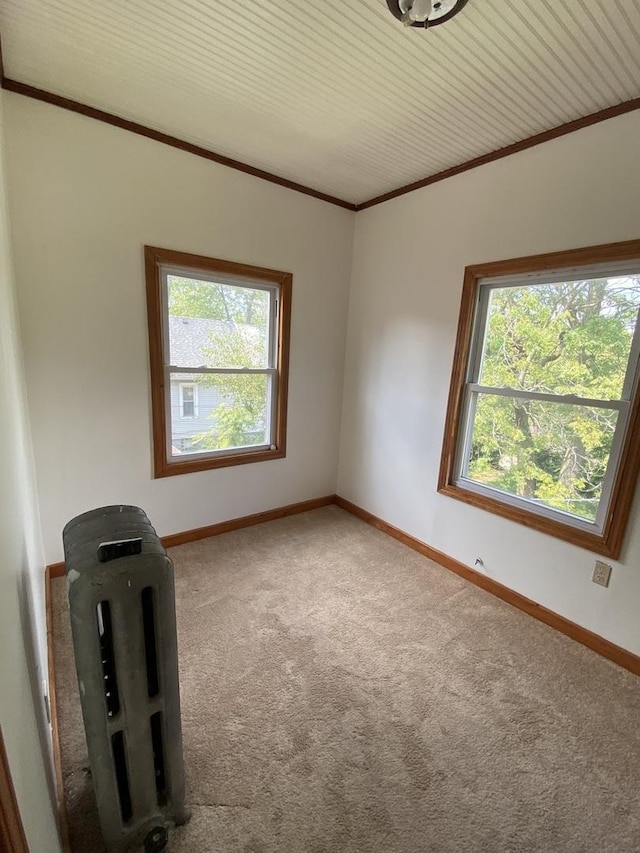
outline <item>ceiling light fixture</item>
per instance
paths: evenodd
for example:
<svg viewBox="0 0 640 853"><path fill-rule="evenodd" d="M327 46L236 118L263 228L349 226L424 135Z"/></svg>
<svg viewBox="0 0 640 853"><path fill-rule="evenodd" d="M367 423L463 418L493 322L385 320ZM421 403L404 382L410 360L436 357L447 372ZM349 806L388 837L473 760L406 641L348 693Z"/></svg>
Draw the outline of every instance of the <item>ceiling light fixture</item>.
<svg viewBox="0 0 640 853"><path fill-rule="evenodd" d="M392 14L406 26L418 27L425 29L444 23L454 17L466 4L469 0L387 0L388 7Z"/></svg>

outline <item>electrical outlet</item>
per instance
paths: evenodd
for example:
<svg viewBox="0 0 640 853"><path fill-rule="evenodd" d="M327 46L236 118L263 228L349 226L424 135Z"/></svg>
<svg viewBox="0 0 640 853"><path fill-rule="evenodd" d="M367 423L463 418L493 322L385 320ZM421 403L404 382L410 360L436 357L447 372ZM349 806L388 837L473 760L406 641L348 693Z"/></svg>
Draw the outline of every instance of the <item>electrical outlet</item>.
<svg viewBox="0 0 640 853"><path fill-rule="evenodd" d="M596 561L592 577L593 582L604 587L608 587L612 568L611 566L600 561Z"/></svg>

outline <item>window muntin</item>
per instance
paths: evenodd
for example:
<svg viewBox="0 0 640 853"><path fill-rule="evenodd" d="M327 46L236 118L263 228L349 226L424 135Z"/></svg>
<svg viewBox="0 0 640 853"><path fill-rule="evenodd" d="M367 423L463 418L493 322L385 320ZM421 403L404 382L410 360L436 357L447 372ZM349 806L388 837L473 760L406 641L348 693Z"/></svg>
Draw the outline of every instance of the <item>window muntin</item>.
<svg viewBox="0 0 640 853"><path fill-rule="evenodd" d="M290 274L154 248L145 247L154 423L154 460L156 476L281 457L285 455L287 381L291 280Z"/></svg>
<svg viewBox="0 0 640 853"><path fill-rule="evenodd" d="M640 393L638 387L640 340L640 241L479 265L466 269L438 491L611 557L618 555L640 465Z"/></svg>

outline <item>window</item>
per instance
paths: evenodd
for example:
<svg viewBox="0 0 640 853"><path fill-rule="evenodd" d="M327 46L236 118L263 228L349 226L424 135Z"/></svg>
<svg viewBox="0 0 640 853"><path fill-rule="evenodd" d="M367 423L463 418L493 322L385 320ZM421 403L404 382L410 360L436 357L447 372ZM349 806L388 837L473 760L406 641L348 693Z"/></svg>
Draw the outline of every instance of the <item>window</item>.
<svg viewBox="0 0 640 853"><path fill-rule="evenodd" d="M145 246L145 257L150 350L155 477L160 477L219 467L285 457L289 333L292 276L288 273Z"/></svg>
<svg viewBox="0 0 640 853"><path fill-rule="evenodd" d="M184 419L197 417L197 385L193 383L180 383L179 390L180 417Z"/></svg>
<svg viewBox="0 0 640 853"><path fill-rule="evenodd" d="M619 555L640 464L640 394L638 390L640 350L640 240L466 268L438 491L612 558Z"/></svg>

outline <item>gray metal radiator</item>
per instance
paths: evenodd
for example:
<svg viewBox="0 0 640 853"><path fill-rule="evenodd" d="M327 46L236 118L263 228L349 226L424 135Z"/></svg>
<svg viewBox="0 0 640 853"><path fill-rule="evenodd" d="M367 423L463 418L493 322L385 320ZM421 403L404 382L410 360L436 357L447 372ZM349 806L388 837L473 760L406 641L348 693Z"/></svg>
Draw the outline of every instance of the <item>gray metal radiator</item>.
<svg viewBox="0 0 640 853"><path fill-rule="evenodd" d="M73 519L64 529L63 538L74 650L91 772L104 839L108 849L121 850L144 842L146 851L161 850L166 844L168 827L186 822L178 673L173 566L143 510L132 506L110 506L88 512Z"/></svg>

